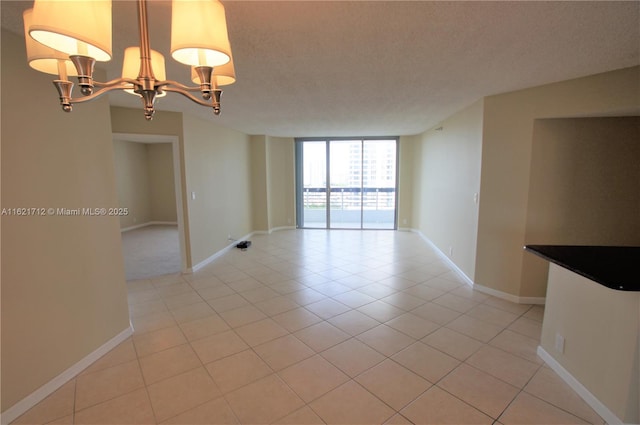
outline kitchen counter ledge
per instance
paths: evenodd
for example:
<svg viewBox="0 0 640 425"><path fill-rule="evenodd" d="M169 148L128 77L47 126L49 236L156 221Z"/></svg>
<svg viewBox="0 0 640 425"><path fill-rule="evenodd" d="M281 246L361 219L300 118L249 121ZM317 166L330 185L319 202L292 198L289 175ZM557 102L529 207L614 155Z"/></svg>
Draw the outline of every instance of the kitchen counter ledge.
<svg viewBox="0 0 640 425"><path fill-rule="evenodd" d="M623 291L640 291L640 275L638 271L640 264L640 247L612 246L580 246L558 245L526 245L525 249L545 259L585 277L611 289Z"/></svg>

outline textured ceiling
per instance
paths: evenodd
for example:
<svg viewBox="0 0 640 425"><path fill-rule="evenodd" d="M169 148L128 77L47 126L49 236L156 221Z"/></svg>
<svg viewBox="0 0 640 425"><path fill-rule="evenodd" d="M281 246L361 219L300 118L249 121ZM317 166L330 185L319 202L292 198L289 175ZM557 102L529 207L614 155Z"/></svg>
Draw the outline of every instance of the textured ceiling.
<svg viewBox="0 0 640 425"><path fill-rule="evenodd" d="M406 135L420 133L481 97L636 65L640 64L640 2L551 2L312 1L227 1L225 5L238 82L224 88L222 116L214 117L209 109L192 104L182 96L170 95L157 101L157 109L188 112L249 134L296 136ZM166 55L168 78L189 84L189 69L171 59L169 53L170 2L150 0L149 10L151 46ZM110 79L119 77L123 47L137 44L136 7L134 1L114 1L114 60L102 66ZM22 32L21 12L33 2L1 0L2 26L15 32ZM119 93L109 95L111 104L139 108L141 102L133 96Z"/></svg>

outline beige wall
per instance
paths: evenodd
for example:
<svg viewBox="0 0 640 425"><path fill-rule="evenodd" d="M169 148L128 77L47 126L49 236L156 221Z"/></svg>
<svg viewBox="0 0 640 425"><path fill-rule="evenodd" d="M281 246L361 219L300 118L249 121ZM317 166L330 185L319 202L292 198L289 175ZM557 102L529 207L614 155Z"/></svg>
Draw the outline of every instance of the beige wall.
<svg viewBox="0 0 640 425"><path fill-rule="evenodd" d="M118 197L120 206L128 209L129 214L120 217L121 228L125 228L151 222L177 222L177 216L173 164L172 145L168 143L143 143L120 140L114 140L114 149Z"/></svg>
<svg viewBox="0 0 640 425"><path fill-rule="evenodd" d="M116 140L113 142L115 171L119 206L128 209L128 215L120 216L120 228L126 228L151 221L150 191L148 162L146 144Z"/></svg>
<svg viewBox="0 0 640 425"><path fill-rule="evenodd" d="M480 177L482 142L483 101L479 101L449 118L436 128L421 135L414 153L419 162L414 171L414 198L419 201L414 206L413 227L418 229L427 237L461 269L472 280L475 274L476 241L478 225L478 205L475 201L475 195L480 189Z"/></svg>
<svg viewBox="0 0 640 425"><path fill-rule="evenodd" d="M1 408L3 412L129 327L129 319L118 221L117 217L49 216L3 216L1 272L2 287L1 324L2 351L1 358ZM117 206L109 107L106 98L77 106L69 115L60 110L57 94L50 81L55 77L32 71L26 64L23 39L2 30L1 69L2 208L108 208Z"/></svg>
<svg viewBox="0 0 640 425"><path fill-rule="evenodd" d="M541 341L541 347L624 423L635 424L640 422L639 401L639 372L640 367L639 340L640 294L636 292L618 291L610 289L558 266L552 264L550 269L548 295ZM556 333L562 335L565 339L564 354L555 350Z"/></svg>
<svg viewBox="0 0 640 425"><path fill-rule="evenodd" d="M277 228L291 226L295 226L295 162L294 139L289 138L267 137L266 153L267 171L268 222L270 230Z"/></svg>
<svg viewBox="0 0 640 425"><path fill-rule="evenodd" d="M172 147L171 143L148 143L146 145L148 168L151 221L160 222L177 222L177 218L174 169Z"/></svg>
<svg viewBox="0 0 640 425"><path fill-rule="evenodd" d="M250 171L252 192L251 197L251 207L253 230L260 231L268 231L269 227L267 184L266 142L266 136L262 135L255 135L250 137L250 161L251 167Z"/></svg>
<svg viewBox="0 0 640 425"><path fill-rule="evenodd" d="M249 136L189 115L184 115L184 148L186 168L186 192L188 196L188 217L191 230L190 237L192 260L191 266L195 266L207 259L228 245L228 236L241 237L252 231L250 149ZM191 198L191 192L195 192L195 199Z"/></svg>
<svg viewBox="0 0 640 425"><path fill-rule="evenodd" d="M413 227L413 222L414 192L414 167L415 169L414 159L417 146L420 140L420 136L402 136L399 138L398 151L398 169L397 218L398 222L397 225L398 229L409 229Z"/></svg>
<svg viewBox="0 0 640 425"><path fill-rule="evenodd" d="M420 218L423 214L423 210L427 207L422 197L424 190L424 185L423 176L426 172L423 167L423 145L422 140L423 134L414 136L411 151L413 156L410 160L412 167L412 190L411 194L413 199L412 202L411 216L412 216L411 228L417 231L420 227Z"/></svg>
<svg viewBox="0 0 640 425"><path fill-rule="evenodd" d="M270 231L276 228L295 226L295 162L294 139L274 137L261 135L250 136L251 214L253 230L258 231Z"/></svg>
<svg viewBox="0 0 640 425"><path fill-rule="evenodd" d="M543 285L522 286L523 263L530 176L534 120L540 118L591 116L640 115L640 89L639 68L636 67L485 98L482 146L482 161L475 283L509 294L522 297L544 297Z"/></svg>
<svg viewBox="0 0 640 425"><path fill-rule="evenodd" d="M252 212L251 161L249 137L242 133L219 126L214 123L187 114L157 111L152 122L146 122L140 111L124 108L112 107L112 124L114 133L157 135L166 135L178 137L181 171L181 190L183 203L182 207L185 237L186 267L191 268L204 261L228 245L228 235L238 238L250 233L254 228L252 222ZM195 192L195 199L191 199L191 193Z"/></svg>
<svg viewBox="0 0 640 425"><path fill-rule="evenodd" d="M640 246L640 117L622 117L614 118L546 119L534 122L531 171L525 240L525 244L590 245L617 245ZM540 285L538 292L543 293L547 280L548 262L533 255L523 255L522 286L533 289Z"/></svg>

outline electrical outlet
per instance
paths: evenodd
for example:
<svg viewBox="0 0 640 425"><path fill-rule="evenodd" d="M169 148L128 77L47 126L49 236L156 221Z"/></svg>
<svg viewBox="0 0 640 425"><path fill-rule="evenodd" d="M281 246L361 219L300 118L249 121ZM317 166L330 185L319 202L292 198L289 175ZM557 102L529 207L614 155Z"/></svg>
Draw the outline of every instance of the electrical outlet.
<svg viewBox="0 0 640 425"><path fill-rule="evenodd" d="M558 353L562 354L564 353L565 343L565 339L561 334L557 333L556 335L555 342L555 348Z"/></svg>
<svg viewBox="0 0 640 425"><path fill-rule="evenodd" d="M449 248L449 256L452 257L453 250L451 246Z"/></svg>
<svg viewBox="0 0 640 425"><path fill-rule="evenodd" d="M403 220L403 225L407 225L407 220L405 217Z"/></svg>

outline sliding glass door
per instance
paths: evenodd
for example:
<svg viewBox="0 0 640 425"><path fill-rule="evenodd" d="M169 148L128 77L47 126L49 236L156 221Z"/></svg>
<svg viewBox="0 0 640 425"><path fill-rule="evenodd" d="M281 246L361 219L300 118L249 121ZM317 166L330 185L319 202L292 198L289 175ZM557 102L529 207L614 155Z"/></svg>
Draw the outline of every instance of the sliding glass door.
<svg viewBox="0 0 640 425"><path fill-rule="evenodd" d="M382 140L371 140L363 144L363 159L362 163L363 183L363 215L362 224L363 228L380 229L395 229L396 193L396 141Z"/></svg>
<svg viewBox="0 0 640 425"><path fill-rule="evenodd" d="M358 138L356 139L300 139L296 141L296 164L297 226L301 228L381 229L396 229L396 182L397 160L397 138L376 138L368 139Z"/></svg>
<svg viewBox="0 0 640 425"><path fill-rule="evenodd" d="M362 144L360 140L333 140L328 142L330 157L329 176L330 204L329 217L329 228L360 228L362 207L361 189L362 185L361 170Z"/></svg>
<svg viewBox="0 0 640 425"><path fill-rule="evenodd" d="M298 223L304 222L304 226L298 225L298 227L317 228L327 228L327 207L328 203L327 194L327 147L325 142L321 141L307 141L302 144L296 143L296 154L297 162L296 166L297 182L296 188L297 196L297 209Z"/></svg>

